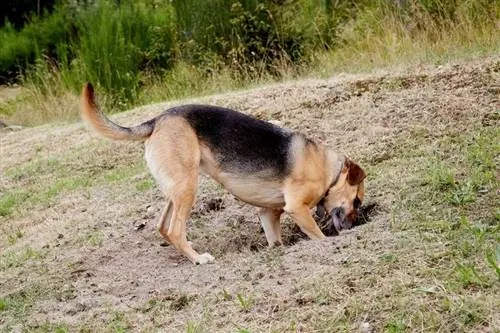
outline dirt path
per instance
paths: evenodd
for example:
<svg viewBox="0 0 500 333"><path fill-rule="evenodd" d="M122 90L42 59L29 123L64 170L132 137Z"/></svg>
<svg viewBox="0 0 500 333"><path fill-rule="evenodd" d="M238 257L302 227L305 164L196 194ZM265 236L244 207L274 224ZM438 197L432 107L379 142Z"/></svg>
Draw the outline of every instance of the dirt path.
<svg viewBox="0 0 500 333"><path fill-rule="evenodd" d="M300 240L287 217L283 222L287 247L267 250L255 209L234 199L212 181L202 175L196 205L189 223L189 236L197 250L213 254L217 258L214 264L197 268L164 243L156 231L155 221L163 202L142 160L143 149L139 144L110 142L98 139L78 124L61 127L46 126L11 132L1 131L0 218L0 331L50 331L219 332L331 332L350 331L379 332L430 331L497 332L500 327L498 281L479 288L453 289L446 277L438 273L456 269L450 261L436 267L428 259L445 248L444 242L426 241L422 230L411 225L413 211L400 203L420 191L413 182L435 156L452 159L463 156L460 152L445 149L438 143L451 138L460 138L499 126L500 58L490 58L464 63L360 75L343 75L324 80L314 79L263 87L254 90L209 97L195 101L231 107L268 120L279 120L287 127L304 132L314 139L322 140L359 161L368 170L367 201L378 205L369 223L322 242ZM168 105L149 106L112 117L126 126L147 119ZM429 217L436 211L429 207ZM444 298L451 302L446 308Z"/></svg>

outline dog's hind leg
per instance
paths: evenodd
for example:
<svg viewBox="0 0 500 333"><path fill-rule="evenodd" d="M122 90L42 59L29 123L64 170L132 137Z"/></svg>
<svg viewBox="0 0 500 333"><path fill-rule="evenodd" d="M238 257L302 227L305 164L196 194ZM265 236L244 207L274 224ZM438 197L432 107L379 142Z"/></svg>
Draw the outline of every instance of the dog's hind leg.
<svg viewBox="0 0 500 333"><path fill-rule="evenodd" d="M153 133L146 143L146 150L145 157L149 167L161 190L167 199L167 203L158 222L158 228L161 235L192 262L196 264L203 264L215 260L210 254L206 253L200 255L193 249L187 240L186 225L191 209L195 199L198 182L198 173L200 161L200 150L196 135L188 125L181 120L174 118L165 120L160 129Z"/></svg>
<svg viewBox="0 0 500 333"><path fill-rule="evenodd" d="M193 249L187 240L186 229L186 224L195 198L197 179L192 177L189 182L182 182L175 185L175 191L170 198L170 201L166 209L168 211L165 215L166 219L162 221L162 223L159 228L161 234L165 238L181 252L191 261L196 264L204 264L213 261L214 259L210 254L206 253L200 255Z"/></svg>
<svg viewBox="0 0 500 333"><path fill-rule="evenodd" d="M268 244L270 247L282 245L281 235L280 217L284 211L280 209L262 208L259 212L259 216L265 233Z"/></svg>
<svg viewBox="0 0 500 333"><path fill-rule="evenodd" d="M167 199L167 203L166 205L162 211L158 221L158 223L157 227L162 237L168 241L170 244L171 242L168 238L168 230L172 216L173 210L173 206L171 201Z"/></svg>

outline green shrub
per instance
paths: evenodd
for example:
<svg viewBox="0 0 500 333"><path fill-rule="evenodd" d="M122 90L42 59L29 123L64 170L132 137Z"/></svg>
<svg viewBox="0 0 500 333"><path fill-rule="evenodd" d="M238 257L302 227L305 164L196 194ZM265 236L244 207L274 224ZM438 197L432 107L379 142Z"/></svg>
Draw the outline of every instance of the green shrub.
<svg viewBox="0 0 500 333"><path fill-rule="evenodd" d="M75 57L71 63L66 65L64 69L70 73L67 78L69 86L80 90L82 82L90 81L100 86L109 93L117 97L120 102L129 102L135 99L140 82L140 71L157 66L167 68L170 64L174 38L173 33L170 29L172 18L171 11L167 8L152 9L143 4L132 1L122 1L119 5L113 2L99 1L79 13L77 20L78 39L71 42Z"/></svg>
<svg viewBox="0 0 500 333"><path fill-rule="evenodd" d="M65 18L64 11L57 10L51 14L47 14L40 17L33 16L25 26L19 31L15 30L11 24L7 23L0 31L0 64L0 78L7 79L11 79L21 72L21 69L25 68L36 59L44 56L53 57L58 44L66 43L68 35L69 27L68 21Z"/></svg>

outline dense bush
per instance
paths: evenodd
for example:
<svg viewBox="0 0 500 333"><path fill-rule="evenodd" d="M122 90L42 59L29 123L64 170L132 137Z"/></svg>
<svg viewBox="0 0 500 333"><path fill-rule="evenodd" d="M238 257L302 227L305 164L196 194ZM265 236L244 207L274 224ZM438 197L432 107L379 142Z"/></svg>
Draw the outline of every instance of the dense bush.
<svg viewBox="0 0 500 333"><path fill-rule="evenodd" d="M22 68L26 68L28 64L32 63L38 58L55 56L57 44L66 43L70 27L69 22L62 12L57 12L40 16L33 16L25 26L21 30L17 30L8 21L0 31L0 81L15 77L19 73Z"/></svg>

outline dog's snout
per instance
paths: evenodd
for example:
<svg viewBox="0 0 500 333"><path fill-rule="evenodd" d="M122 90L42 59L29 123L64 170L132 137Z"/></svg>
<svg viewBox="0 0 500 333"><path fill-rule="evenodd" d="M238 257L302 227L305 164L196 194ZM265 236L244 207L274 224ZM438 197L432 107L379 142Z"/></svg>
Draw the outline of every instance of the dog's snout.
<svg viewBox="0 0 500 333"><path fill-rule="evenodd" d="M334 208L331 212L330 215L334 216L340 219L342 219L344 214L343 209L339 207Z"/></svg>

